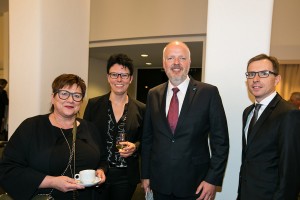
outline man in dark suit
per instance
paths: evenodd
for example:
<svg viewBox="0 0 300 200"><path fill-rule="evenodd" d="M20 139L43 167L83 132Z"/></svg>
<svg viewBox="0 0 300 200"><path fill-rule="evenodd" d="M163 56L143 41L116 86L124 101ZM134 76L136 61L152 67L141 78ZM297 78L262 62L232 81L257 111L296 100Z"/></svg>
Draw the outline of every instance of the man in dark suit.
<svg viewBox="0 0 300 200"><path fill-rule="evenodd" d="M217 88L214 86L196 81L188 76L191 61L189 49L186 44L178 41L170 42L164 49L163 54L163 67L169 79L169 81L154 88L149 91L146 106L146 110L142 140L142 184L146 192L152 190L154 195L155 200L171 200L179 199L184 200L207 199L214 199L216 186L221 186L228 157L229 145L228 131L226 118L220 95ZM174 88L178 88L180 90L175 92ZM172 103L174 98L177 103Z"/></svg>
<svg viewBox="0 0 300 200"><path fill-rule="evenodd" d="M248 89L255 98L255 103L244 110L243 117L243 138L242 161L240 172L238 195L238 199L243 200L296 200L300 189L300 111L295 108L288 102L282 99L280 95L276 93L275 88L281 79L279 72L279 64L277 58L261 54L250 59L248 63L246 73ZM257 113L256 123L252 123L252 117L256 115L254 107L260 107Z"/></svg>

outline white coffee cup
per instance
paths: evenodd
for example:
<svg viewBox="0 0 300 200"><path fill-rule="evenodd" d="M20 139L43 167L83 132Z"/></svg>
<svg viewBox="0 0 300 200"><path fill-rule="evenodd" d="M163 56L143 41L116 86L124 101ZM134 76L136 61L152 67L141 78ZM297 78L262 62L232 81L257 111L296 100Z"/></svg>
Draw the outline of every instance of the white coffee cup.
<svg viewBox="0 0 300 200"><path fill-rule="evenodd" d="M96 177L96 173L95 170L87 169L88 170L83 170L78 173L80 174L75 174L74 178L84 184L89 184L94 182Z"/></svg>

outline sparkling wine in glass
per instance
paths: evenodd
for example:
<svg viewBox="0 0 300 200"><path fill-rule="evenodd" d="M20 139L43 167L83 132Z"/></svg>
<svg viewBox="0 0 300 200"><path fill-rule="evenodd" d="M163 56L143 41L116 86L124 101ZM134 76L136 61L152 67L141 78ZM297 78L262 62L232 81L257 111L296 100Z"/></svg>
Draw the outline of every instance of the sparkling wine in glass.
<svg viewBox="0 0 300 200"><path fill-rule="evenodd" d="M125 139L125 135L127 134L123 133L119 133L116 140L116 147L118 150L122 149L127 145L121 144L119 143L121 142L125 142L126 140Z"/></svg>

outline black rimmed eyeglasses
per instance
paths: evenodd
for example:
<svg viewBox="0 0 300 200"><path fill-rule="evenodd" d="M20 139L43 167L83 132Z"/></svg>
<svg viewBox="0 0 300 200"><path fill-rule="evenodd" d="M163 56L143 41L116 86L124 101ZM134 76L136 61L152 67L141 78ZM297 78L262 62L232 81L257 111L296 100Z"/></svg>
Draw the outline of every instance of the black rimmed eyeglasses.
<svg viewBox="0 0 300 200"><path fill-rule="evenodd" d="M272 74L276 76L278 75L278 74L271 71L265 70L264 71L252 72L253 71L249 72L246 72L245 74L247 79L253 79L256 75L257 73L260 78L265 78L269 77L270 74Z"/></svg>
<svg viewBox="0 0 300 200"><path fill-rule="evenodd" d="M59 98L63 100L65 100L69 98L71 94L73 100L77 102L80 102L83 98L83 94L81 93L72 93L68 91L64 90L59 90L56 92L54 93L57 93Z"/></svg>
<svg viewBox="0 0 300 200"><path fill-rule="evenodd" d="M131 76L130 75L129 73L119 73L111 72L110 74L109 72L109 76L113 79L117 79L120 75L121 79L127 79Z"/></svg>

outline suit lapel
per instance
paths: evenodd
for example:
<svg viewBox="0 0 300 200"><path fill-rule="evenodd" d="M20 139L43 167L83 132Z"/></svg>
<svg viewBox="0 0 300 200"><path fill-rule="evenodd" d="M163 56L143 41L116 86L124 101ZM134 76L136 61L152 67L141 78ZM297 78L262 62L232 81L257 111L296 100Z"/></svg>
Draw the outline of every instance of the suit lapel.
<svg viewBox="0 0 300 200"><path fill-rule="evenodd" d="M163 120L163 124L167 125L166 126L165 128L169 131L169 135L173 137L173 134L169 125L166 114L166 98L168 86L168 82L167 82L163 84L161 88L158 92L158 102L160 102L160 106L159 110L160 110L161 119Z"/></svg>
<svg viewBox="0 0 300 200"><path fill-rule="evenodd" d="M245 128L247 121L247 119L250 113L254 108L255 104L253 104L247 108L244 113L243 118L243 129L242 133L243 131L242 140L244 149L248 148L247 147L246 137Z"/></svg>
<svg viewBox="0 0 300 200"><path fill-rule="evenodd" d="M130 98L128 94L128 107L127 116L126 123L126 127L125 131L128 132L126 131L131 130L131 127L130 127L132 124L133 117L130 116L133 116L135 109L131 108L133 107L133 103L131 98ZM127 137L128 137L132 134L128 134L127 132ZM126 138L129 139L131 138Z"/></svg>
<svg viewBox="0 0 300 200"><path fill-rule="evenodd" d="M274 98L265 109L255 124L252 130L252 132L249 136L248 140L247 141L247 147L251 144L257 135L258 134L262 134L263 132L258 133L258 132L264 123L271 114L279 101L280 101L281 97L277 94Z"/></svg>
<svg viewBox="0 0 300 200"><path fill-rule="evenodd" d="M185 96L182 106L181 110L174 135L177 131L176 130L180 129L180 127L181 127L190 108L190 105L191 107L195 95L197 91L197 89L195 81L191 78L190 79L189 85L188 87Z"/></svg>

